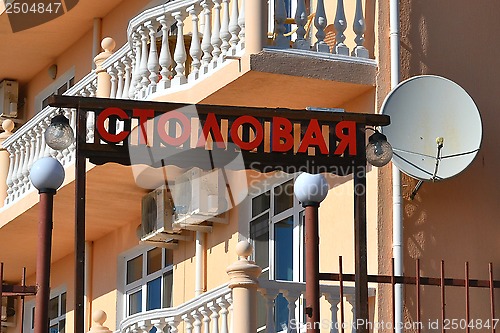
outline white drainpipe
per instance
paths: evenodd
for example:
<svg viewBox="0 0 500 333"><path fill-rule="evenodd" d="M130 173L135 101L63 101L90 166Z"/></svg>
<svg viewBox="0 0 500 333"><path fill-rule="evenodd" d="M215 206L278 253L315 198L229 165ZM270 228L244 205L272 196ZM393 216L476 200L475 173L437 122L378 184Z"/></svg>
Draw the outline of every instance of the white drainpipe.
<svg viewBox="0 0 500 333"><path fill-rule="evenodd" d="M205 234L200 231L196 231L195 257L195 296L198 296L202 294L204 290L203 286L204 270L204 246L205 248L204 240Z"/></svg>
<svg viewBox="0 0 500 333"><path fill-rule="evenodd" d="M393 251L395 276L403 276L403 226L402 203L401 176L400 170L394 164L392 165L393 195ZM399 0L390 0L390 36L391 58L391 89L393 89L400 83L400 39L399 22L400 18L399 7ZM396 332L401 333L402 331L398 324L403 322L403 308L404 304L403 293L403 285L398 283L395 287L395 314Z"/></svg>

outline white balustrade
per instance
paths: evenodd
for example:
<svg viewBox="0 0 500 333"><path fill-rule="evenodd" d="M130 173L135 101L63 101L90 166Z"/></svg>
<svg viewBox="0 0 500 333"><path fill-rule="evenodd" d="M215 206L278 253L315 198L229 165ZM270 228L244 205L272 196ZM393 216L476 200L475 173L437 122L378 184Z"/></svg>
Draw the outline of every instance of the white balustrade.
<svg viewBox="0 0 500 333"><path fill-rule="evenodd" d="M29 171L33 163L40 158L46 156L52 156L59 160L64 167L74 164L75 157L75 149L74 144L62 151L54 151L46 145L43 135L51 120L57 114L62 113L68 117L69 115L70 124L74 129L75 123L75 117L74 113L64 109L59 109L48 106L38 113L3 142L3 146L8 152L10 157L10 161L8 173L6 181L7 187L7 196L4 203L4 208L8 207L30 192L34 190L29 179ZM93 71L63 94L65 95L81 96L84 95L88 96L95 95L97 88L97 77Z"/></svg>

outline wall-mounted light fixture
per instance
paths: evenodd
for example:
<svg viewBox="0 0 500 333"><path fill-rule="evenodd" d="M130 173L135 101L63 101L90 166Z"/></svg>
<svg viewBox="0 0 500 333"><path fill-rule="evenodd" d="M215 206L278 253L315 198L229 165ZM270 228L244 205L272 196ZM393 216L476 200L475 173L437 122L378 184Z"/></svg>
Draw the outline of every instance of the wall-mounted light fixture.
<svg viewBox="0 0 500 333"><path fill-rule="evenodd" d="M58 65L55 64L51 65L48 69L48 74L50 78L54 80L56 78L57 74L57 66Z"/></svg>

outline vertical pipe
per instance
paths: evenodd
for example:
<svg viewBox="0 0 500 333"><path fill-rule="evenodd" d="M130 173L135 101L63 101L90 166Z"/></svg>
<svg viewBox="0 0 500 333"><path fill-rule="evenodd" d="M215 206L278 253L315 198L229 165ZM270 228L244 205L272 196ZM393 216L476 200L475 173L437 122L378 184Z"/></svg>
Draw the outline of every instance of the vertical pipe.
<svg viewBox="0 0 500 333"><path fill-rule="evenodd" d="M36 296L34 333L47 333L49 329L48 312L48 307L50 295L50 264L51 258L52 230L53 198L56 190L48 190L40 192L39 211L37 256L36 267L36 283L38 288Z"/></svg>
<svg viewBox="0 0 500 333"><path fill-rule="evenodd" d="M446 333L444 322L445 324L445 281L444 264L444 260L442 260L441 263L441 275L440 279L441 299L441 329L442 333Z"/></svg>
<svg viewBox="0 0 500 333"><path fill-rule="evenodd" d="M100 18L94 18L93 21L93 30L92 51L92 69L96 69L96 65L93 60L100 52L100 45L102 37L101 38L102 23L102 19Z"/></svg>
<svg viewBox="0 0 500 333"><path fill-rule="evenodd" d="M85 243L85 254L86 252L85 261L85 305L85 330L87 333L90 329L92 322L91 323L92 305L92 278L93 256L93 242L89 241Z"/></svg>
<svg viewBox="0 0 500 333"><path fill-rule="evenodd" d="M402 248L403 238L402 194L401 183L401 171L392 163L393 207L393 256L395 260L395 272L396 276L403 276L403 252ZM400 78L400 50L399 9L399 0L390 0L390 39L391 55L390 59L391 67L391 89L393 89L399 84ZM401 323L403 319L403 284L397 284L395 290L395 305L396 309L395 314L395 318L396 322ZM403 332L399 327L395 332L400 333Z"/></svg>
<svg viewBox="0 0 500 333"><path fill-rule="evenodd" d="M84 310L85 276L85 228L86 182L86 158L80 150L80 145L86 142L86 110L77 109L76 136L76 150L75 173L75 264L75 296L74 333L85 333L85 314Z"/></svg>
<svg viewBox="0 0 500 333"><path fill-rule="evenodd" d="M417 313L416 317L417 325L417 333L420 333L422 328L421 325L421 310L420 289L420 262L418 258L416 261L416 301Z"/></svg>
<svg viewBox="0 0 500 333"><path fill-rule="evenodd" d="M465 264L465 287L466 295L465 293L466 305L466 312L465 316L466 322L466 333L470 333L469 321L470 323L470 307L469 288L469 264L467 261Z"/></svg>
<svg viewBox="0 0 500 333"><path fill-rule="evenodd" d="M203 260L204 252L204 240L203 242L204 234L200 231L196 231L195 257L195 296L200 296L203 292L203 277L204 269Z"/></svg>
<svg viewBox="0 0 500 333"><path fill-rule="evenodd" d="M495 333L496 322L495 321L495 311L494 294L494 290L493 269L493 263L489 262L489 272L490 302L491 306L490 311L491 309L491 333Z"/></svg>
<svg viewBox="0 0 500 333"><path fill-rule="evenodd" d="M343 300L344 296L343 275L343 271L342 256L339 256L339 288L340 312L340 333L344 333L344 302Z"/></svg>
<svg viewBox="0 0 500 333"><path fill-rule="evenodd" d="M25 309L25 295L21 296L21 323L24 323ZM26 285L26 267L23 267L22 275L22 279L21 283L24 288ZM24 331L24 325L21 325L20 329L20 333L23 333ZM3 281L2 275L0 273L0 281ZM0 286L0 296L1 294L1 290L2 288L0 284Z"/></svg>
<svg viewBox="0 0 500 333"><path fill-rule="evenodd" d="M319 204L315 205L309 205L305 207L305 236L306 256L305 260L306 266L306 291L305 295L306 301L306 311L307 333L319 333L319 322L320 324L319 307L319 245L318 222L318 208Z"/></svg>
<svg viewBox="0 0 500 333"><path fill-rule="evenodd" d="M395 332L396 328L395 314L396 310L395 305L395 273L394 258L391 258L391 286L392 294L391 292L392 298L391 296L392 305L391 303L392 309L392 331Z"/></svg>

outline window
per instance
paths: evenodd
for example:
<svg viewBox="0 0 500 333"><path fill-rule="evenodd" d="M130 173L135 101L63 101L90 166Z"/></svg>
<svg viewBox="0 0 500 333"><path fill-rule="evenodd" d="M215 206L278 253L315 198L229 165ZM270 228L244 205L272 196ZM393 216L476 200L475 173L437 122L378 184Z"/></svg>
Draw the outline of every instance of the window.
<svg viewBox="0 0 500 333"><path fill-rule="evenodd" d="M173 268L172 263L172 251L160 248L148 248L129 256L125 257L125 317L138 313L155 309L170 307L172 306Z"/></svg>
<svg viewBox="0 0 500 333"><path fill-rule="evenodd" d="M42 110L48 106L48 98L53 95L60 95L64 93L69 89L74 86L75 82L75 72L74 67L63 74L59 75L55 81L35 96L35 111L38 112Z"/></svg>
<svg viewBox="0 0 500 333"><path fill-rule="evenodd" d="M66 315L66 291L61 289L58 293L56 290L51 292L48 306L49 328L49 333L65 333ZM34 328L35 320L34 322L35 312L35 300L31 301L32 302L27 302L25 307L27 313L29 317L29 321L25 321L25 324L29 322L29 327L25 327L24 332L34 332Z"/></svg>
<svg viewBox="0 0 500 333"><path fill-rule="evenodd" d="M261 278L273 280L304 281L303 254L303 209L293 194L293 178L288 177L283 181L274 185L269 189L251 198L251 208L250 235L254 248L254 261L263 268ZM275 326L278 330L288 325L288 303L281 293L276 299L274 312ZM258 309L258 322L259 332L263 332L265 328L266 308L264 300L260 298Z"/></svg>

